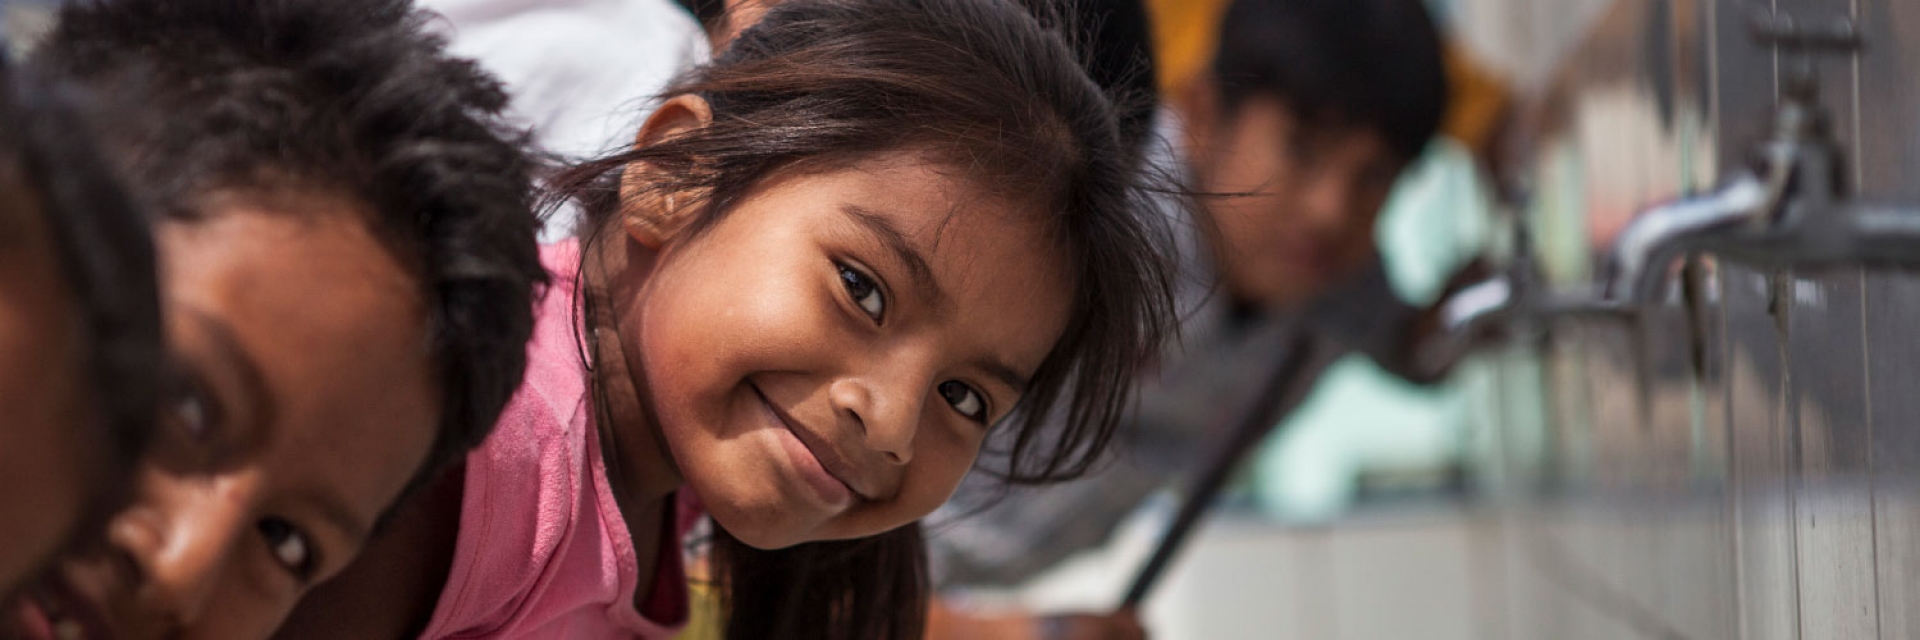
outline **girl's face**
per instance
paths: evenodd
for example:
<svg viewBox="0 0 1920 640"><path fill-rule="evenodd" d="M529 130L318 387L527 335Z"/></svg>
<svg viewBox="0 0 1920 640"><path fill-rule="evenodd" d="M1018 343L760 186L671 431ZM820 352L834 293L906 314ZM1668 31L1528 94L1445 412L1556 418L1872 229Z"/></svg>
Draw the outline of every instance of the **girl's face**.
<svg viewBox="0 0 1920 640"><path fill-rule="evenodd" d="M654 259L652 273L620 310L621 339L642 394L681 473L722 527L746 543L763 548L875 535L925 516L946 500L970 467L989 427L1008 413L1060 336L1068 320L1072 282L1061 248L1044 233L1039 212L993 196L914 153L900 151L825 173L781 172L763 181L711 228L686 240L670 240Z"/></svg>
<svg viewBox="0 0 1920 640"><path fill-rule="evenodd" d="M0 602L32 571L52 558L72 537L83 519L111 487L111 447L106 430L85 413L84 351L77 305L65 287L48 222L33 196L14 185L0 184L0 417L0 508ZM5 182L5 167L0 165L0 182Z"/></svg>

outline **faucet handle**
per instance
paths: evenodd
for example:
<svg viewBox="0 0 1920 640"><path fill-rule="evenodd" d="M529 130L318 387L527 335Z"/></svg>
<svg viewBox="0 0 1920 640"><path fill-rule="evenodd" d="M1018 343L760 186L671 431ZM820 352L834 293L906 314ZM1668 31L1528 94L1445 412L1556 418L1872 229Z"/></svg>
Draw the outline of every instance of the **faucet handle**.
<svg viewBox="0 0 1920 640"><path fill-rule="evenodd" d="M1803 23L1790 16L1761 10L1752 14L1749 25L1752 34L1762 45L1768 45L1798 53L1833 53L1850 54L1861 49L1863 43L1858 27L1849 17L1838 17L1816 23Z"/></svg>
<svg viewBox="0 0 1920 640"><path fill-rule="evenodd" d="M1749 18L1749 29L1755 40L1764 46L1774 47L1788 57L1782 84L1784 91L1791 97L1807 100L1814 99L1817 86L1814 58L1819 54L1856 55L1864 46L1863 39L1856 23L1850 17L1840 16L1820 21L1799 21L1788 15L1756 9Z"/></svg>

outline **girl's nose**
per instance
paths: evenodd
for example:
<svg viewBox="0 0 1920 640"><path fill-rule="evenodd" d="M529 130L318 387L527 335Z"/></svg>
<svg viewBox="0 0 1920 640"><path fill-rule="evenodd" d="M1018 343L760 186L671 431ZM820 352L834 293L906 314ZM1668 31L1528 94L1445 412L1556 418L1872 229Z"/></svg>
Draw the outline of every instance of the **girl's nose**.
<svg viewBox="0 0 1920 640"><path fill-rule="evenodd" d="M115 517L108 530L112 545L129 556L139 571L134 589L142 608L177 625L189 625L201 617L242 536L251 530L245 481L233 478L201 476L180 477L164 471L149 470L145 475L141 501Z"/></svg>
<svg viewBox="0 0 1920 640"><path fill-rule="evenodd" d="M907 392L908 380L844 378L834 383L830 392L838 413L853 421L867 448L880 454L893 464L904 465L911 461L922 401L921 394Z"/></svg>

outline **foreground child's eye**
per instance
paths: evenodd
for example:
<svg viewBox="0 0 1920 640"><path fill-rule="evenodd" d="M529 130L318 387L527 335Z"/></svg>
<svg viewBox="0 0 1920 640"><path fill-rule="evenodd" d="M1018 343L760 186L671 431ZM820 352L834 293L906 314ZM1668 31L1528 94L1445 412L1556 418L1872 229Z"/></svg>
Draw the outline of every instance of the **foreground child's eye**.
<svg viewBox="0 0 1920 640"><path fill-rule="evenodd" d="M885 308L884 298L874 281L859 271L844 265L836 265L840 280L858 306L872 319L877 322L882 318Z"/></svg>
<svg viewBox="0 0 1920 640"><path fill-rule="evenodd" d="M204 392L204 386L197 380L188 379L181 382L178 389L171 395L166 406L167 418L178 423L188 436L197 441L204 440L208 435L218 413L208 394Z"/></svg>
<svg viewBox="0 0 1920 640"><path fill-rule="evenodd" d="M938 391L947 402L958 412L969 419L982 423L986 423L986 405L980 394L972 388L962 383L955 381L945 381L938 386Z"/></svg>
<svg viewBox="0 0 1920 640"><path fill-rule="evenodd" d="M275 559L289 572L303 581L311 577L312 567L312 552L308 537L285 519L269 517L260 521L258 525L259 530Z"/></svg>
<svg viewBox="0 0 1920 640"><path fill-rule="evenodd" d="M175 400L173 407L174 415L188 431L192 436L201 437L206 433L208 424L206 403L199 393L191 392L182 395Z"/></svg>

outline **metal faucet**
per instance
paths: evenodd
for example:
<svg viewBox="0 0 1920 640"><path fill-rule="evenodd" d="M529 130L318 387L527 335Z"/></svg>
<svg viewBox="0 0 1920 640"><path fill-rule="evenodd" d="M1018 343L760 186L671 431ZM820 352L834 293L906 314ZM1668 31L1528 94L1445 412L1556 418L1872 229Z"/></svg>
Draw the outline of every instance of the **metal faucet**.
<svg viewBox="0 0 1920 640"><path fill-rule="evenodd" d="M1442 305L1443 337L1417 357L1438 364L1454 362L1501 331L1535 334L1550 318L1568 316L1608 317L1637 324L1644 308L1667 292L1672 264L1692 254L1708 254L1756 266L1803 267L1846 264L1920 268L1920 208L1856 202L1849 191L1843 151L1831 130L1831 119L1819 99L1812 53L1856 51L1862 46L1854 23L1843 19L1822 25L1800 25L1786 17L1759 15L1751 22L1755 37L1782 50L1782 91L1768 138L1755 146L1749 162L1712 192L1655 206L1637 214L1610 248L1605 275L1591 291L1544 291L1532 254L1524 216L1516 218L1515 260L1503 274L1463 290Z"/></svg>
<svg viewBox="0 0 1920 640"><path fill-rule="evenodd" d="M1663 292L1670 264L1683 255L1698 249L1697 245L1708 235L1747 225L1765 213L1776 201L1762 177L1742 173L1711 193L1656 206L1637 214L1617 238L1607 260L1607 275L1601 293L1603 299L1625 304L1634 304L1654 301Z"/></svg>
<svg viewBox="0 0 1920 640"><path fill-rule="evenodd" d="M1831 119L1819 101L1812 52L1853 52L1861 47L1858 31L1850 21L1840 20L1821 27L1801 26L1784 17L1760 16L1753 21L1756 36L1790 53L1783 66L1782 100L1774 115L1771 138L1757 146L1750 166L1712 193L1655 207L1639 214L1617 240L1611 252L1604 293L1609 300L1635 305L1653 301L1664 291L1670 264L1686 254L1700 252L1760 266L1803 267L1841 264L1920 267L1920 209L1865 203L1853 200L1846 177L1844 154L1831 132Z"/></svg>

